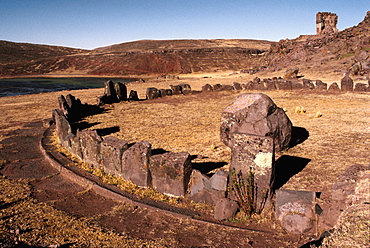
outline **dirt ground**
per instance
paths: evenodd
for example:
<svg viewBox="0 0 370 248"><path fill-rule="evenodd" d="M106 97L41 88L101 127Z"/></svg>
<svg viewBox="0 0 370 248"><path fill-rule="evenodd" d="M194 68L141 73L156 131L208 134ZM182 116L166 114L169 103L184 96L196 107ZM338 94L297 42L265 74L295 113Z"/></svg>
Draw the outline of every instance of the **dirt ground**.
<svg viewBox="0 0 370 248"><path fill-rule="evenodd" d="M303 236L289 235L273 222L268 223L264 220L254 223L242 224L252 230L238 229L193 221L153 210L115 202L98 195L93 191L81 187L58 174L42 157L36 146L41 134L41 120L51 116L51 110L57 107L57 96L70 93L90 104L96 103L96 97L103 93L103 89L94 89L0 98L0 120L1 182L0 189L3 193L0 202L0 241L4 247L14 247L20 245L36 247L299 247L317 236ZM328 193L336 179L345 169L354 164L368 164L368 150L370 146L369 110L370 93L358 93L332 94L316 92L291 92L271 91L266 92L278 106L284 108L293 125L307 131L310 135L304 141L288 150L277 154L277 158L290 158L280 170L290 172L281 181L281 188L322 192L322 205L330 203ZM203 167L215 163L225 163L229 161L230 151L219 140L219 120L222 110L239 94L245 92L221 92L216 93L176 96L149 101L115 104L107 107L107 111L99 115L88 117L85 121L96 124L91 128L119 127L120 131L111 135L134 141L147 140L155 147L171 151L186 151L197 157L193 163ZM194 90L200 90L201 86L207 83L231 84L235 81L243 84L252 77L225 74L221 75L198 75L174 81L150 80L144 83L130 83L127 88L137 90L143 99L146 87L168 88L170 84L190 83ZM306 113L296 113L296 107L304 107ZM315 117L318 111L323 115L319 118ZM332 79L329 83L339 79Z"/></svg>

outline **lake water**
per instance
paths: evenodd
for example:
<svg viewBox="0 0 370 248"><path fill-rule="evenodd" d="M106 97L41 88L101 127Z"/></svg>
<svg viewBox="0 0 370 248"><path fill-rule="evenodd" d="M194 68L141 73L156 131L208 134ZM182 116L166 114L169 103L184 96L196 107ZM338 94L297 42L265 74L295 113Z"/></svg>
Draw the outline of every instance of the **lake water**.
<svg viewBox="0 0 370 248"><path fill-rule="evenodd" d="M92 77L86 78L85 77L81 78L77 77L69 78L68 77L62 78L46 78L24 78L0 79L0 97L21 95L42 93L47 92L52 92L66 90L86 89L93 88L103 88L106 81L111 80L115 82L120 82L124 83L133 81L136 79L118 78L96 78Z"/></svg>

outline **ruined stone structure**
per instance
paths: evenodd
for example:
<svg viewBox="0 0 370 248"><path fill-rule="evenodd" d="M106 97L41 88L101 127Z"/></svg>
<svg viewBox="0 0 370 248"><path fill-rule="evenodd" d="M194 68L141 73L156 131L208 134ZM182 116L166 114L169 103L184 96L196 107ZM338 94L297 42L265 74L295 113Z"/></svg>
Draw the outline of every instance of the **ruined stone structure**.
<svg viewBox="0 0 370 248"><path fill-rule="evenodd" d="M338 17L335 13L327 12L318 12L316 15L316 34L318 35L325 34L329 34L338 32L338 30L336 26L338 21Z"/></svg>

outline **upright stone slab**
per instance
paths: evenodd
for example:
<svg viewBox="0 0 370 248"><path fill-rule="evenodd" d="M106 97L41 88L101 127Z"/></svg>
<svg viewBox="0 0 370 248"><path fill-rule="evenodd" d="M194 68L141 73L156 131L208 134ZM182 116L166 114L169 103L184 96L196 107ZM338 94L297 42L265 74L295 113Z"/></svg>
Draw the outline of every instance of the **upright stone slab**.
<svg viewBox="0 0 370 248"><path fill-rule="evenodd" d="M255 209L257 213L261 212L266 205L269 204L269 200L273 183L274 176L273 174L274 168L273 168L275 159L274 154L274 141L272 137L260 136L242 133L231 133L230 135L232 155L231 154L230 171L234 169L236 174L241 172L245 183L252 177L254 182L254 185L246 185L246 187L252 186L254 189L254 196ZM230 175L229 184L232 184L232 178ZM232 200L236 198L231 195Z"/></svg>
<svg viewBox="0 0 370 248"><path fill-rule="evenodd" d="M335 82L331 84L328 89L328 92L335 93L340 93L341 91L337 83Z"/></svg>
<svg viewBox="0 0 370 248"><path fill-rule="evenodd" d="M289 232L297 234L301 234L306 233L313 229L315 225L315 213L314 209L316 204L315 203L315 197L316 193L312 191L305 191L283 190L278 190L276 193L276 202L275 211L276 219L280 221L281 225Z"/></svg>
<svg viewBox="0 0 370 248"><path fill-rule="evenodd" d="M190 179L191 169L191 163L190 154L186 153L187 152L177 153L168 152L163 154L153 155L150 160L150 169L152 181L152 187L159 192L170 195L179 197L184 196L187 190L188 184Z"/></svg>
<svg viewBox="0 0 370 248"><path fill-rule="evenodd" d="M233 82L234 91L235 90L242 90L242 88L241 84L237 82Z"/></svg>
<svg viewBox="0 0 370 248"><path fill-rule="evenodd" d="M56 127L56 134L60 142L64 147L68 147L69 146L68 139L69 141L69 137L72 133L72 130L70 125L66 117L61 110L57 109L54 109L52 112L52 117L55 123Z"/></svg>
<svg viewBox="0 0 370 248"><path fill-rule="evenodd" d="M151 145L146 141L142 141L136 143L125 151L122 156L122 169L123 179L131 181L138 186L147 187L151 185L149 170L149 159L151 155Z"/></svg>
<svg viewBox="0 0 370 248"><path fill-rule="evenodd" d="M274 138L275 142L275 149L278 151L288 148L292 133L292 124L283 109L277 107L273 101L266 95L261 93L246 93L238 96L229 106L225 108L221 116L221 120L220 135L221 139L227 146L231 147L232 143L231 134L236 132L264 136L268 136Z"/></svg>
<svg viewBox="0 0 370 248"><path fill-rule="evenodd" d="M209 84L205 84L207 85L202 86L202 92L208 92L213 91L213 87Z"/></svg>
<svg viewBox="0 0 370 248"><path fill-rule="evenodd" d="M117 96L118 101L126 101L127 99L127 89L126 85L120 82L118 82L114 85Z"/></svg>
<svg viewBox="0 0 370 248"><path fill-rule="evenodd" d="M352 79L349 75L346 75L345 77L341 79L341 90L345 92L348 91L348 92L352 92L354 87L354 83Z"/></svg>
<svg viewBox="0 0 370 248"><path fill-rule="evenodd" d="M95 167L96 168L103 169L102 162L101 143L103 142L102 138L98 134L96 130L83 130L79 132L78 136L80 141L83 160L87 163Z"/></svg>
<svg viewBox="0 0 370 248"><path fill-rule="evenodd" d="M316 90L321 91L327 91L327 83L322 82L321 80L316 80Z"/></svg>
<svg viewBox="0 0 370 248"><path fill-rule="evenodd" d="M139 99L137 91L131 90L129 96L129 101L139 101Z"/></svg>
<svg viewBox="0 0 370 248"><path fill-rule="evenodd" d="M306 90L313 90L315 89L315 85L310 81L312 80L307 79L303 79L303 89Z"/></svg>
<svg viewBox="0 0 370 248"><path fill-rule="evenodd" d="M104 139L102 143L102 162L104 170L105 171L112 174L122 176L122 158L123 152L127 150L128 148L128 143L127 141L116 138L116 137L109 136L105 138Z"/></svg>

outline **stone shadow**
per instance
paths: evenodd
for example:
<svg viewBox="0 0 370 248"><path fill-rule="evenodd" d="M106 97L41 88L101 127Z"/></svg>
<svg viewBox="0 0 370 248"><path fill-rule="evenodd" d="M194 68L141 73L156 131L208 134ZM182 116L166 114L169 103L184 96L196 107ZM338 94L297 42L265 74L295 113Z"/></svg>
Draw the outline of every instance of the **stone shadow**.
<svg viewBox="0 0 370 248"><path fill-rule="evenodd" d="M212 176L208 174L213 170L223 167L228 164L225 162L205 162L203 163L192 163L192 169L195 169L199 171L203 174L207 174L208 176Z"/></svg>
<svg viewBox="0 0 370 248"><path fill-rule="evenodd" d="M275 176L272 187L274 191L280 188L292 177L296 174L303 170L311 160L311 159L304 158L300 157L285 155L284 155L275 161Z"/></svg>
<svg viewBox="0 0 370 248"><path fill-rule="evenodd" d="M119 132L120 130L119 126L112 126L114 127L110 127L101 129L96 129L97 132L99 136L105 136L109 135L113 133Z"/></svg>
<svg viewBox="0 0 370 248"><path fill-rule="evenodd" d="M89 123L89 122L84 121L82 122L78 122L71 124L72 131L75 135L77 130L83 130L94 126L100 124L100 122Z"/></svg>
<svg viewBox="0 0 370 248"><path fill-rule="evenodd" d="M297 145L302 143L309 138L309 133L305 128L293 126L292 131L292 135L291 140L289 144L289 148L291 148Z"/></svg>

